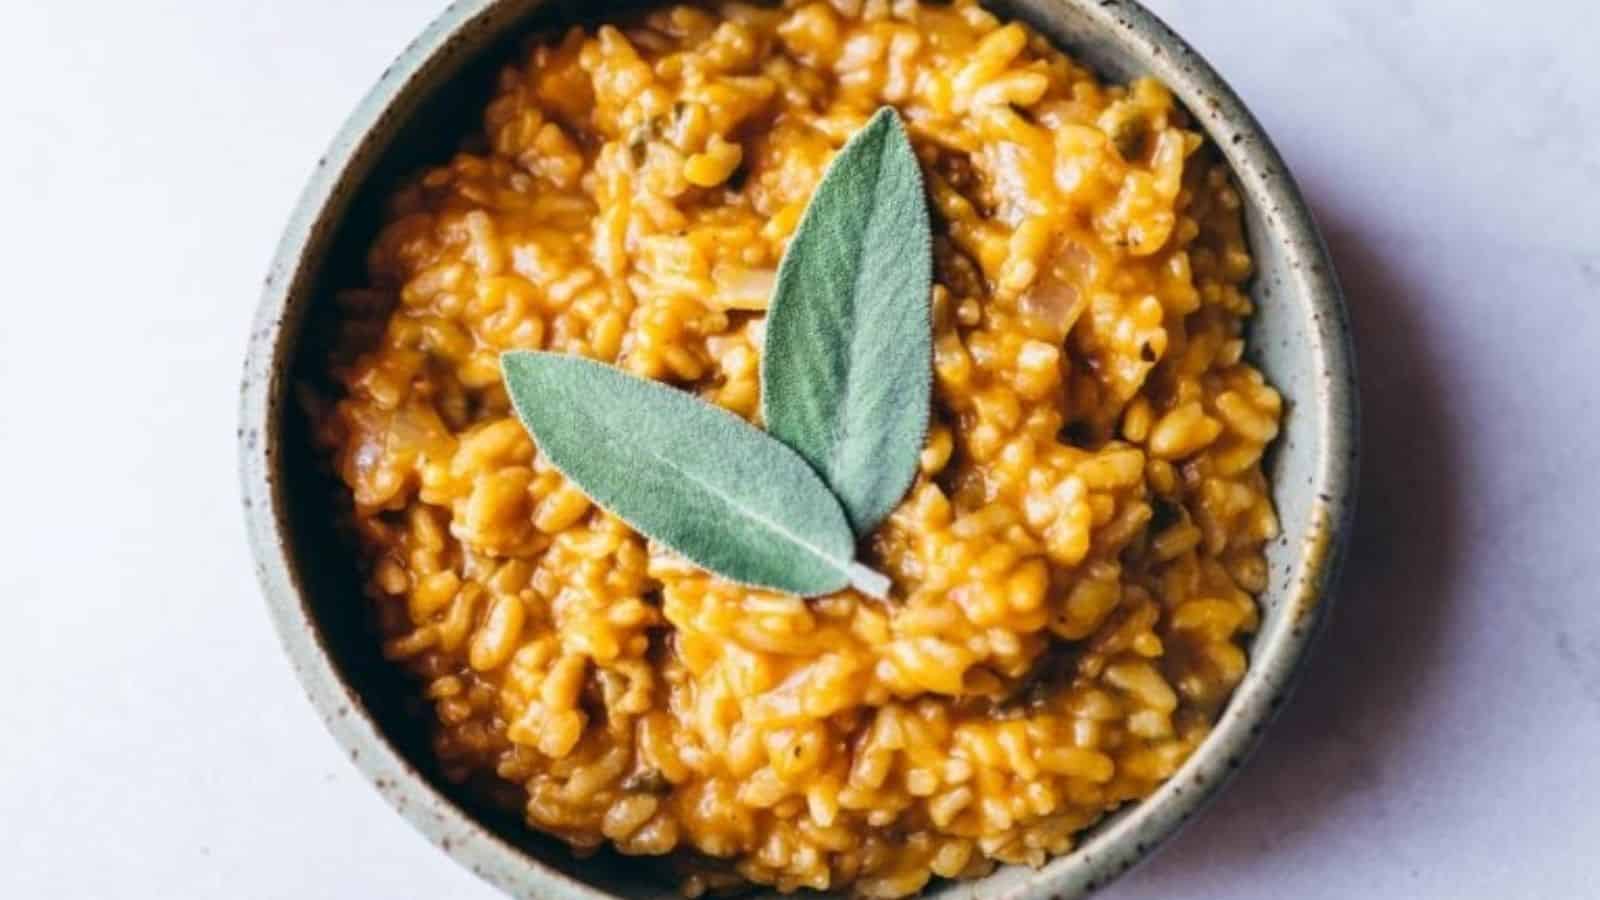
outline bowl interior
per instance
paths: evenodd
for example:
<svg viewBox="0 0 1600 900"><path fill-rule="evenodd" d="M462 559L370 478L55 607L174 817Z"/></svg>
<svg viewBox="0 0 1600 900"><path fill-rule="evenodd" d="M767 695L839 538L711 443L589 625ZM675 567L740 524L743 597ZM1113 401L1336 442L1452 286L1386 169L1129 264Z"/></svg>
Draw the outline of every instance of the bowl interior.
<svg viewBox="0 0 1600 900"><path fill-rule="evenodd" d="M479 873L514 894L532 897L593 897L583 884L626 897L676 897L651 861L602 854L579 861L560 843L531 831L519 818L444 780L432 758L426 724L431 717L402 673L383 659L349 551L330 514L338 489L311 453L307 421L294 399L296 383L317 383L319 362L328 350L334 292L363 283L367 247L376 234L384 197L403 176L448 158L478 123L500 67L516 57L521 35L597 15L592 5L521 0L479 0L454 6L401 56L347 125L308 190L274 267L252 349L255 386L247 373L244 420L247 433L244 470L246 502L259 493L262 502L248 511L269 596L295 664L324 717L379 788L427 834ZM1079 849L1038 872L1008 866L984 881L985 897L1078 896L1128 867L1191 814L1237 764L1282 696L1322 614L1317 600L1332 572L1348 504L1354 414L1343 316L1323 248L1276 154L1236 98L1187 47L1147 13L1127 3L1083 0L1011 0L992 4L998 13L1025 20L1112 81L1150 73L1168 84L1230 161L1240 181L1257 268L1250 354L1288 401L1285 429L1268 462L1283 533L1268 549L1272 583L1263 598L1263 624L1250 649L1253 666L1206 745L1152 798L1109 817L1085 835ZM968 884L935 887L931 896L970 896ZM541 873L529 856L570 877ZM608 15L635 4L605 4Z"/></svg>

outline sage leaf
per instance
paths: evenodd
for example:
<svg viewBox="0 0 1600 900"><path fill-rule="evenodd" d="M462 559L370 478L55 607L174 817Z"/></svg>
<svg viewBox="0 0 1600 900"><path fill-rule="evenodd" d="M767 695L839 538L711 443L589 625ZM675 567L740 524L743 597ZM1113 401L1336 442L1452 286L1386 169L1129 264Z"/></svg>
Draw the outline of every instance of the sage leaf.
<svg viewBox="0 0 1600 900"><path fill-rule="evenodd" d="M896 112L885 106L847 142L827 168L783 256L767 318L761 374L763 415L768 432L795 450L817 470L843 506L856 536L865 537L900 502L916 473L930 415L932 250L929 219L920 166Z"/></svg>
<svg viewBox="0 0 1600 900"><path fill-rule="evenodd" d="M502 376L518 416L545 457L596 504L696 564L733 582L806 596L831 593L850 586L880 598L887 594L888 578L854 561L855 540L838 502L804 460L780 442L736 416L684 392L582 357L519 350L501 355Z"/></svg>

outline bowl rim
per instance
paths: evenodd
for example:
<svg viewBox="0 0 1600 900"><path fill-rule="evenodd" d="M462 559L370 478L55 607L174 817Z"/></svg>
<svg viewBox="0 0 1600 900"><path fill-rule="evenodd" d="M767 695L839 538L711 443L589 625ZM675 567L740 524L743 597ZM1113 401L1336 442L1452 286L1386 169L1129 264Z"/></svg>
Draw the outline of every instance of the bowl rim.
<svg viewBox="0 0 1600 900"><path fill-rule="evenodd" d="M1135 63L1168 86L1209 135L1230 134L1229 142L1217 141L1244 190L1263 204L1263 225L1293 261L1294 291L1304 296L1315 320L1309 344L1323 353L1315 404L1327 410L1314 472L1313 534L1297 552L1306 561L1283 601L1294 605L1296 624L1258 654L1210 734L1176 773L1150 795L1094 826L1075 848L995 896L999 900L1070 900L1105 885L1146 857L1205 805L1253 750L1302 669L1308 649L1324 628L1355 505L1359 416L1351 331L1333 266L1309 208L1274 145L1240 99L1207 62L1161 20L1133 0L1043 0L1133 44ZM614 896L543 863L470 816L431 784L386 739L330 658L295 574L279 472L279 415L298 334L287 318L293 299L310 289L321 263L309 251L342 216L349 197L367 176L358 164L392 137L396 107L426 91L429 71L454 66L466 33L497 30L522 13L520 0L456 0L434 19L401 53L349 115L303 189L269 266L249 337L240 392L237 438L241 501L256 574L285 654L320 718L366 779L418 830L467 868L509 895L567 900L611 900Z"/></svg>

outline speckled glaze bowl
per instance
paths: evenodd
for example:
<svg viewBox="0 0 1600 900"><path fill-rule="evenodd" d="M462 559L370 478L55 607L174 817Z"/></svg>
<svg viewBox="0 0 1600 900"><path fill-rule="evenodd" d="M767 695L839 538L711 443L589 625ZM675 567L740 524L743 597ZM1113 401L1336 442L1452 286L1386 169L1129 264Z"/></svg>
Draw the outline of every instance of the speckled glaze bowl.
<svg viewBox="0 0 1600 900"><path fill-rule="evenodd" d="M517 35L603 5L533 0L462 0L453 4L387 68L319 162L276 251L251 334L242 387L239 447L244 509L261 584L288 655L312 701L345 751L395 808L457 860L513 896L549 900L673 897L671 886L641 874L641 865L603 854L579 861L565 847L448 785L436 770L413 689L380 656L351 563L333 530L328 501L332 488L311 457L306 423L292 398L294 382L325 346L332 285L353 283L363 268L365 249L377 230L380 197L400 176L448 156L488 98L496 67L511 57ZM1035 900L1080 898L1126 871L1197 812L1240 765L1283 700L1322 622L1353 506L1357 436L1353 362L1346 317L1326 250L1292 179L1255 119L1205 61L1155 17L1130 0L1013 0L989 4L1000 14L1025 20L1111 80L1150 74L1167 84L1229 160L1241 187L1251 248L1258 265L1250 354L1288 401L1284 431L1267 462L1283 533L1268 549L1271 577L1260 628L1249 648L1251 667L1207 741L1160 790L1086 831L1077 849L1038 870L1006 866L982 881L937 884L928 896Z"/></svg>

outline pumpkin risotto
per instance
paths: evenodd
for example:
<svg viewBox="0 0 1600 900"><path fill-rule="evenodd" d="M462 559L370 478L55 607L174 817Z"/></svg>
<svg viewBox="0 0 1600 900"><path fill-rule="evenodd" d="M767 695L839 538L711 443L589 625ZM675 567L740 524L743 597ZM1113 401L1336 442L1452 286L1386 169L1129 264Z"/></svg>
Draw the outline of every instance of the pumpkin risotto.
<svg viewBox="0 0 1600 900"><path fill-rule="evenodd" d="M752 883L899 898L935 877L975 878L1001 863L1043 864L1105 813L1150 793L1198 746L1243 673L1275 519L1259 460L1278 430L1281 398L1241 356L1250 269L1237 193L1224 166L1157 82L1110 87L1021 24L1002 22L970 0L934 5L908 0L793 1L779 7L678 6L534 40L521 64L504 70L477 134L456 157L399 188L370 255L370 283L339 295L343 318L329 396L313 404L318 436L344 486L387 656L413 671L436 712L435 750L448 777L502 785L534 826L574 845L669 858L688 894ZM764 310L784 246L832 154L884 103L901 112L924 170L935 236L933 421L910 493L859 552L894 584L882 603L850 591L812 600L735 586L688 564L598 509L544 460L511 410L497 363L502 350L543 349L589 356L674 385L756 421Z"/></svg>

